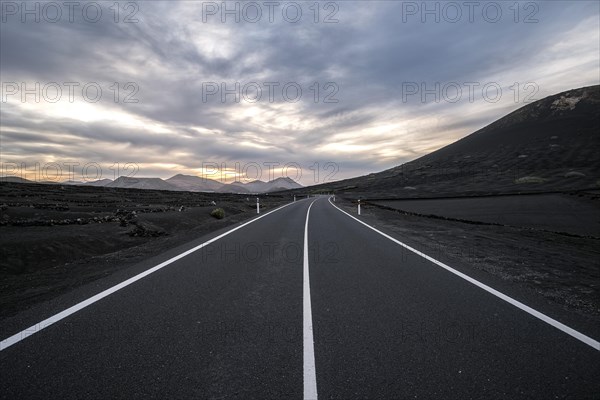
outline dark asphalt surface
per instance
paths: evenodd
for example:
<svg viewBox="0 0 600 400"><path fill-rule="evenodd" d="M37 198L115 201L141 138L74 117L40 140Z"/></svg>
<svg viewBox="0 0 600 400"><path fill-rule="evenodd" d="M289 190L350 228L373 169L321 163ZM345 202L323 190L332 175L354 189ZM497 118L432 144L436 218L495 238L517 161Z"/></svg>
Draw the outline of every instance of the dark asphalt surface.
<svg viewBox="0 0 600 400"><path fill-rule="evenodd" d="M309 222L309 262L314 332L317 387L320 399L392 399L415 398L463 399L529 398L542 399L600 399L600 352L393 243L335 209L325 198L301 200L244 227L0 352L0 399L169 398L190 398L291 399L303 397L303 236L307 209L314 199ZM39 315L39 321L51 315Z"/></svg>

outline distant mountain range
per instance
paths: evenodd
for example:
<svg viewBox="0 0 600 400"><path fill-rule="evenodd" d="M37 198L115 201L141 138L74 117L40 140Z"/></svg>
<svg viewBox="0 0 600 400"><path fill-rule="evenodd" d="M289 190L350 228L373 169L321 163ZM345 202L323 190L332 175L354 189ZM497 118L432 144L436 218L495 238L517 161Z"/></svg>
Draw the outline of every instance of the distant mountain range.
<svg viewBox="0 0 600 400"><path fill-rule="evenodd" d="M219 191L221 192L236 193L263 193L302 188L303 186L299 184L290 178L281 177L267 182L257 180L247 183L243 183L238 181L222 186Z"/></svg>
<svg viewBox="0 0 600 400"><path fill-rule="evenodd" d="M0 177L0 182L29 183L59 184L68 185L97 186L120 188L161 190L180 191L205 192L230 193L242 193L246 194L259 193L264 193L301 188L304 187L290 178L279 178L266 182L258 180L246 183L238 181L230 184L224 184L218 181L191 175L179 174L165 180L158 178L142 178L121 176L115 180L108 179L104 179L88 182L75 181L71 180L60 182L37 182L14 176Z"/></svg>
<svg viewBox="0 0 600 400"><path fill-rule="evenodd" d="M166 182L178 188L178 190L194 191L205 192L219 192L219 189L225 185L218 181L206 178L202 178L197 176L179 174L167 179L166 178Z"/></svg>
<svg viewBox="0 0 600 400"><path fill-rule="evenodd" d="M5 177L0 177L0 182L22 183L37 183L26 179L15 176L7 176Z"/></svg>
<svg viewBox="0 0 600 400"><path fill-rule="evenodd" d="M98 180L85 183L86 185L91 186L105 186L113 182L111 179L100 179L102 180Z"/></svg>
<svg viewBox="0 0 600 400"><path fill-rule="evenodd" d="M138 189L166 190L176 191L182 189L170 184L163 180L159 178L142 178L128 177L122 176L104 186L107 187L123 188Z"/></svg>

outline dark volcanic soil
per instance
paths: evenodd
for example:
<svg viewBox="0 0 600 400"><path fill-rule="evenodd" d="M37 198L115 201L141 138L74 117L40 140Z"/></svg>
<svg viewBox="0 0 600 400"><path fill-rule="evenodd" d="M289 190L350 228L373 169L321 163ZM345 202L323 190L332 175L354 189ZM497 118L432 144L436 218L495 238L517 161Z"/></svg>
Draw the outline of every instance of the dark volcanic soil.
<svg viewBox="0 0 600 400"><path fill-rule="evenodd" d="M526 228L545 230L558 233L560 232L578 236L589 236L600 238L600 195L588 192L579 192L575 193L565 193L501 196L465 197L439 199L422 199L370 201L371 203L410 213L450 219Z"/></svg>
<svg viewBox="0 0 600 400"><path fill-rule="evenodd" d="M597 324L600 320L600 241L596 238L573 236L527 227L474 224L468 221L463 222L410 214L370 204L362 204L362 218L377 228L396 233L403 242L449 265L462 265L479 273L491 274L493 278L516 285L527 291L533 291L570 312L574 311ZM356 203L338 197L336 204L352 214L356 214Z"/></svg>
<svg viewBox="0 0 600 400"><path fill-rule="evenodd" d="M0 183L0 319L12 315L35 304L63 293L77 286L107 275L208 233L257 215L255 197L231 194L200 193L91 187L10 183ZM267 211L288 202L288 198L275 195L261 197L261 209ZM209 215L217 207L224 208L225 218L219 220Z"/></svg>

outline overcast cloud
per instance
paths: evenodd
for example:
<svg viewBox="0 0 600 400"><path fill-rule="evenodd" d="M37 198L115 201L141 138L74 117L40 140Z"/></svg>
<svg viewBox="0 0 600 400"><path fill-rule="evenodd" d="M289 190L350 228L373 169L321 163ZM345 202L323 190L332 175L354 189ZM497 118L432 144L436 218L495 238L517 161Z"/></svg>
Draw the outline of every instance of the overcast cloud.
<svg viewBox="0 0 600 400"><path fill-rule="evenodd" d="M423 15L423 2L321 2L316 23L314 2L278 2L270 22L268 3L226 2L229 9L240 8L240 22L230 13L222 23L221 2L122 2L118 17L112 2L96 2L82 14L83 3L73 10L73 22L69 21L69 9L61 3L27 3L31 9L39 8L39 23L33 14L23 14L22 2L3 2L0 29L0 78L3 87L0 107L2 172L15 175L14 166L25 164L30 173L35 163L77 163L75 179L81 179L81 167L90 162L103 167L103 177L114 178L116 164L136 163L138 176L169 177L177 173L201 174L203 165L225 164L229 168L250 163L294 163L302 168L302 184L320 182L334 169L325 163L333 162L340 167L333 180L379 171L411 160L461 138L530 101L565 90L600 83L600 3L596 1L555 1L521 2L516 9L513 2L474 2L472 15L464 2L426 2L428 9L440 11ZM222 84L233 90L237 81L241 87L255 81L262 89L262 99L252 102L256 94L250 84L237 103L234 95L208 94ZM422 84L435 91L435 82L447 90L437 102L434 93L406 95ZM31 93L22 98L21 84L31 89L40 83L39 103ZM97 103L93 86L82 96L82 86L92 83L103 90ZM78 82L71 100L65 82ZM51 82L61 85L62 97L55 99L56 89ZM272 100L265 82L276 84ZM257 22L247 22L256 17L256 4L263 13ZM297 87L302 88L302 96L292 103ZM299 21L295 22L297 6L303 11ZM99 21L93 22L97 10L103 11ZM478 83L470 94L467 82ZM138 22L124 22L129 13ZM266 165L260 179L269 179ZM502 95L496 98L496 85L502 88ZM281 92L288 83L288 100ZM319 163L320 175L315 177L315 163ZM115 102L115 81L120 88ZM296 172L287 170L290 177L297 178ZM489 86L486 100L482 87ZM463 90L459 97L455 83Z"/></svg>

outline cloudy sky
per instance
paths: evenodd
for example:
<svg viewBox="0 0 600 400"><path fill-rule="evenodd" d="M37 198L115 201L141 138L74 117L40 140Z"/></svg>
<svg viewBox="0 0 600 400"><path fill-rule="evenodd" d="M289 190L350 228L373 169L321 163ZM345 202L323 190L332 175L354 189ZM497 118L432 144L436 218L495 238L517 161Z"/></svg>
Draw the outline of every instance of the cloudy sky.
<svg viewBox="0 0 600 400"><path fill-rule="evenodd" d="M80 4L71 8L61 3L27 3L2 1L0 32L1 130L2 174L54 179L59 164L64 180L73 167L75 179L100 177L113 179L117 173L167 178L179 172L235 180L235 172L263 180L285 175L310 184L376 172L409 161L459 139L528 102L572 88L596 84L600 82L600 3L596 1L563 1L513 2L405 2L396 1L278 2L226 2L197 2L121 2L118 13L113 1ZM224 167L225 176L218 175L216 166Z"/></svg>

